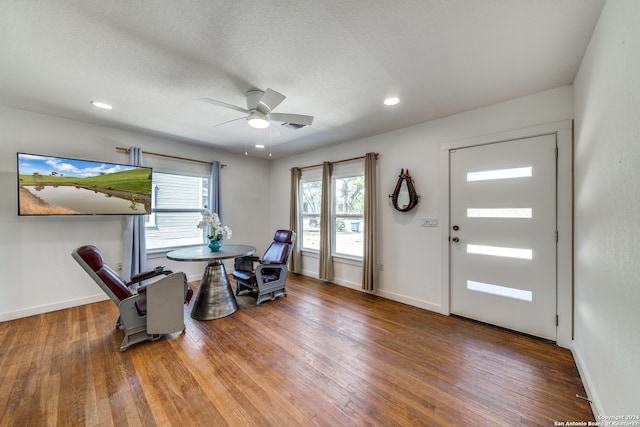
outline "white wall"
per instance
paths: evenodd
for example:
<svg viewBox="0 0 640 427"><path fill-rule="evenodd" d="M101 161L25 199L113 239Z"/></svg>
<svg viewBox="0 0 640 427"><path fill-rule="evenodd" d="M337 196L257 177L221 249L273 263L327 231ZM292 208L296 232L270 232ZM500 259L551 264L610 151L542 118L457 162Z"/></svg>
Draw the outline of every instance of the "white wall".
<svg viewBox="0 0 640 427"><path fill-rule="evenodd" d="M602 415L640 415L640 230L638 219L640 205L640 2L633 0L610 0L605 5L575 81L574 97L575 111L575 332L574 353L594 404L594 413Z"/></svg>
<svg viewBox="0 0 640 427"><path fill-rule="evenodd" d="M385 297L442 313L448 313L448 298L443 294L442 237L447 234L447 218L440 218L443 179L440 168L440 152L441 144L517 129L564 120L572 119L572 87L566 86L556 89L391 132L275 161L272 166L271 188L289 189L290 168L363 155L367 152L378 152L379 190L378 197L382 205L380 213L381 251L379 257L383 267L377 293ZM421 198L418 206L408 213L397 212L392 208L388 195L392 192L401 168L409 169ZM289 222L289 191L273 193L272 214L273 226L287 226ZM360 288L360 266L342 265L336 272L335 282L354 288ZM420 227L422 218L439 218L440 226L436 228Z"/></svg>
<svg viewBox="0 0 640 427"><path fill-rule="evenodd" d="M90 279L70 256L72 249L86 243L94 244L102 250L107 263L113 266L122 261L123 237L123 222L120 216L70 217L17 217L17 152L45 154L127 164L128 156L116 151L115 147L141 146L144 150L210 161L217 160L228 165L221 173L224 221L234 232L230 243L250 244L257 247L259 253L264 252L273 232L265 228L264 212L254 206L269 206L269 162L152 136L82 123L0 106L0 186L3 200L0 206L1 237L0 242L0 321L31 315L105 299L105 295ZM185 271L191 280L201 277L204 266L200 263L172 262L161 256L149 260L149 267L163 264L176 271Z"/></svg>

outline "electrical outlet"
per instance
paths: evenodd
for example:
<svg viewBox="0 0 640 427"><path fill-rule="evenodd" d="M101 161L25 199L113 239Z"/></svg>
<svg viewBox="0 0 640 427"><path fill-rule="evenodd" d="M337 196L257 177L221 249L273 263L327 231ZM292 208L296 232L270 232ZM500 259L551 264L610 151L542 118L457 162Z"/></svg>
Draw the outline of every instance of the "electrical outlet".
<svg viewBox="0 0 640 427"><path fill-rule="evenodd" d="M437 227L438 225L438 219L436 218L423 218L422 220L421 227Z"/></svg>
<svg viewBox="0 0 640 427"><path fill-rule="evenodd" d="M116 266L116 270L118 271L122 271L123 265L122 267L122 263L117 263Z"/></svg>

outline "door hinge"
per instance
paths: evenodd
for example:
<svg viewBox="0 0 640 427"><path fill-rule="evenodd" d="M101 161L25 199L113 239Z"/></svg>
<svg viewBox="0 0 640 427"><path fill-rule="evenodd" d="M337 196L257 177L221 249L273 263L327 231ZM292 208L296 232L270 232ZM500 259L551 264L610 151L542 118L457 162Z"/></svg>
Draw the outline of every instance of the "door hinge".
<svg viewBox="0 0 640 427"><path fill-rule="evenodd" d="M555 155L557 161L559 157L559 149L557 146L555 149Z"/></svg>
<svg viewBox="0 0 640 427"><path fill-rule="evenodd" d="M556 313L555 320L556 327L557 326L559 326L559 317Z"/></svg>
<svg viewBox="0 0 640 427"><path fill-rule="evenodd" d="M559 241L559 233L557 229L555 232L555 242L558 243Z"/></svg>

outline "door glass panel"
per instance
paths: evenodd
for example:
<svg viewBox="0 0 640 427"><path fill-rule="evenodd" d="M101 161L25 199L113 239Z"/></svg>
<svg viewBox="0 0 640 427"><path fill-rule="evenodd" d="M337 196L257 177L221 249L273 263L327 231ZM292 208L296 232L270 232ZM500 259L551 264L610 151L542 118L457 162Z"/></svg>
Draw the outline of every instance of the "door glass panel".
<svg viewBox="0 0 640 427"><path fill-rule="evenodd" d="M467 182L491 180L520 178L532 176L532 167L531 166L527 167L515 168L507 169L493 170L473 172L467 172Z"/></svg>
<svg viewBox="0 0 640 427"><path fill-rule="evenodd" d="M516 248L500 247L479 245L467 244L467 253L502 257L506 257L522 259L532 260L532 249L520 249Z"/></svg>
<svg viewBox="0 0 640 427"><path fill-rule="evenodd" d="M529 218L529 219L533 217L533 208L467 208L467 218Z"/></svg>
<svg viewBox="0 0 640 427"><path fill-rule="evenodd" d="M468 280L467 283L467 289L480 292L526 301L531 302L532 300L532 291L517 289L498 285L490 284Z"/></svg>

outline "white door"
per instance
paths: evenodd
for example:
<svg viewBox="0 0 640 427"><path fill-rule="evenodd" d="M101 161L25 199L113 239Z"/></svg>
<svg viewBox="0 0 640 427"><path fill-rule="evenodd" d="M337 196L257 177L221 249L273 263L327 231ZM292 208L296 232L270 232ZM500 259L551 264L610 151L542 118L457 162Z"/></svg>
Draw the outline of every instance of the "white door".
<svg viewBox="0 0 640 427"><path fill-rule="evenodd" d="M556 134L450 150L450 208L451 312L455 314L555 341L556 336Z"/></svg>

